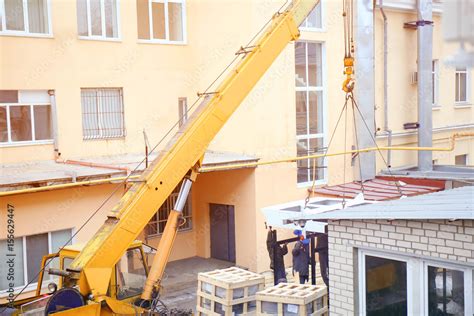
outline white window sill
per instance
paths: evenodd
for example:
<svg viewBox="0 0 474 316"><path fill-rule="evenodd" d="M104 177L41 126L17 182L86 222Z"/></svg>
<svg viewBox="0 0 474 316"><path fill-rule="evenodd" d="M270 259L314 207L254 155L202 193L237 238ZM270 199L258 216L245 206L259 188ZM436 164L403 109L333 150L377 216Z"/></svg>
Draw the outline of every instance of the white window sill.
<svg viewBox="0 0 474 316"><path fill-rule="evenodd" d="M39 38L54 38L52 34L32 33L28 33L20 31L16 32L17 31L0 31L0 36L7 36L20 37Z"/></svg>
<svg viewBox="0 0 474 316"><path fill-rule="evenodd" d="M454 104L454 108L462 109L463 108L471 108L472 106L473 105L469 102L459 102Z"/></svg>
<svg viewBox="0 0 474 316"><path fill-rule="evenodd" d="M312 180L311 182L297 183L297 187L298 189L303 188L311 188L313 184ZM327 179L320 179L315 181L315 186L327 185Z"/></svg>
<svg viewBox="0 0 474 316"><path fill-rule="evenodd" d="M82 40L95 41L115 42L122 42L122 40L120 37L116 38L111 38L96 36L78 36L78 39Z"/></svg>
<svg viewBox="0 0 474 316"><path fill-rule="evenodd" d="M299 30L303 32L307 32L320 33L324 33L328 31L324 28L313 28L303 27L299 27Z"/></svg>
<svg viewBox="0 0 474 316"><path fill-rule="evenodd" d="M23 291L22 296L23 294L27 294L30 292L36 291L37 287L37 283L33 283L26 287L27 288ZM0 293L0 298L4 298L8 297L9 294L7 290L1 290ZM18 295L19 291L21 291L25 285L21 285L23 286L16 287L14 288L14 292L15 296Z"/></svg>
<svg viewBox="0 0 474 316"><path fill-rule="evenodd" d="M155 39L151 40L142 39L138 39L138 43L147 44L158 44L175 45L182 46L187 45L187 41L172 41Z"/></svg>
<svg viewBox="0 0 474 316"><path fill-rule="evenodd" d="M126 136L124 134L123 136L105 137L101 137L87 138L83 138L84 141L108 141L121 140L125 140Z"/></svg>
<svg viewBox="0 0 474 316"><path fill-rule="evenodd" d="M19 147L24 146L43 145L48 145L53 144L54 140L43 140L39 141L24 141L8 143L0 143L0 148L9 147Z"/></svg>
<svg viewBox="0 0 474 316"><path fill-rule="evenodd" d="M439 105L432 105L432 109L433 111L437 111L441 109L441 106Z"/></svg>

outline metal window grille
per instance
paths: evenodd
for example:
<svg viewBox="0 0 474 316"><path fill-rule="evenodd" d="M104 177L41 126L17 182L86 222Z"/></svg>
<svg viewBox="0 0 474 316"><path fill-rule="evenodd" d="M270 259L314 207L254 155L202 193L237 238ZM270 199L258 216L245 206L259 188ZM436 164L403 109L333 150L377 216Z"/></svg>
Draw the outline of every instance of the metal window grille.
<svg viewBox="0 0 474 316"><path fill-rule="evenodd" d="M121 137L125 136L124 112L122 88L112 88L88 89L81 89L82 116L83 134L83 138L87 140L90 139L100 139Z"/></svg>
<svg viewBox="0 0 474 316"><path fill-rule="evenodd" d="M173 209L179 194L179 191L181 187L181 182L166 200L152 219L148 224L146 228L146 232L147 236L154 235L158 235L163 233L168 217L170 213ZM190 193L187 201L183 210L183 216L186 220L185 224L179 227L178 231L183 231L192 229L192 220L191 193Z"/></svg>

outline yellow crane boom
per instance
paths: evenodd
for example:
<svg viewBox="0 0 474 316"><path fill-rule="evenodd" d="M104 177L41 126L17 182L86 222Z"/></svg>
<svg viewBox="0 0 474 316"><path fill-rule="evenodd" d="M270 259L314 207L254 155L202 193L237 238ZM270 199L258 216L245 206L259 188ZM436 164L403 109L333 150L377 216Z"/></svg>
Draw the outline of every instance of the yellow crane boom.
<svg viewBox="0 0 474 316"><path fill-rule="evenodd" d="M173 190L186 175L190 175L190 180L194 180L195 175L208 145L277 57L290 41L296 40L299 36L298 26L320 0L293 0L285 10L274 15L271 22L253 46L242 50L243 57L213 93L206 97L187 122L178 132L156 159L109 213L105 222L72 263L68 269L72 278L77 284L82 295L89 298L91 303L100 302L110 306L114 304L106 294L114 266ZM149 299L153 288L157 286L168 259L169 253L176 233L179 211L173 211L170 216L145 288L142 298ZM81 308L81 313L87 309L87 305ZM65 315L70 313L66 312L59 313ZM97 305L93 309L97 312Z"/></svg>

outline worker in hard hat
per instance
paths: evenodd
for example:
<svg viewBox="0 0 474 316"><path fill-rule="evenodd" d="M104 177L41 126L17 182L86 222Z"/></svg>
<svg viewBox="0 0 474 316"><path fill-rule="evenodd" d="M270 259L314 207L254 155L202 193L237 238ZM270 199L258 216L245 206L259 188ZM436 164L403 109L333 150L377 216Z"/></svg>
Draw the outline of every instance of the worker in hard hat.
<svg viewBox="0 0 474 316"><path fill-rule="evenodd" d="M267 235L267 240L266 242L267 246L267 250L269 254L270 260L271 260L270 267L274 272L275 278L277 280L277 284L283 282L287 282L284 261L284 257L288 252L287 243L283 244L284 245L279 245L276 240L274 240L271 227Z"/></svg>
<svg viewBox="0 0 474 316"><path fill-rule="evenodd" d="M301 230L296 229L293 233L301 239L296 242L294 247L292 251L293 259L293 273L296 271L299 275L299 280L300 284L306 283L309 279L309 273L310 255L309 246L310 240L305 238Z"/></svg>

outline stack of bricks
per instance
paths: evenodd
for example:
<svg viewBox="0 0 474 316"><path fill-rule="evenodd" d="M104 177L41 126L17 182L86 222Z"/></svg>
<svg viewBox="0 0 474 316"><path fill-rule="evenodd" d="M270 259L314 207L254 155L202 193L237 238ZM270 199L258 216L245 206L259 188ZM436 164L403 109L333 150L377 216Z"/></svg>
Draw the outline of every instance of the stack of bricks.
<svg viewBox="0 0 474 316"><path fill-rule="evenodd" d="M450 260L460 263L474 263L474 220L460 220L456 221L442 220L338 220L329 222L328 228L329 242L329 252L331 313L338 315L355 314L355 303L354 282L356 271L354 253L354 248L362 247L366 249L370 249L415 255L427 258Z"/></svg>

